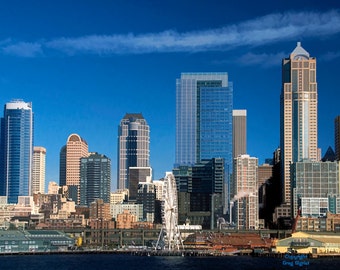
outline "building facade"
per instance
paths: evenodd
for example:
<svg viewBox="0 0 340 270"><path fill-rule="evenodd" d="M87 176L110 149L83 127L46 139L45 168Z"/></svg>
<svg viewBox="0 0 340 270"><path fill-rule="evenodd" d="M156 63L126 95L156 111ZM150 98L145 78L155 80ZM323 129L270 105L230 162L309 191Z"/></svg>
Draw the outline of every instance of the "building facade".
<svg viewBox="0 0 340 270"><path fill-rule="evenodd" d="M129 196L129 201L135 201L137 198L138 190L140 182L141 183L151 183L152 181L152 168L150 167L130 167L129 170L128 184Z"/></svg>
<svg viewBox="0 0 340 270"><path fill-rule="evenodd" d="M47 148L35 146L33 150L33 154L32 175L32 190L31 194L41 193L41 194L45 193L45 176L46 156L46 149Z"/></svg>
<svg viewBox="0 0 340 270"><path fill-rule="evenodd" d="M248 153L247 152L247 111L245 110L234 110L232 111L233 121L232 127L233 133L233 145L232 143L233 151L233 158L234 158L240 155Z"/></svg>
<svg viewBox="0 0 340 270"><path fill-rule="evenodd" d="M153 223L155 219L155 212L156 192L155 185L152 183L139 183L138 188L137 201L136 199L137 204L142 204L143 206L143 220L149 222Z"/></svg>
<svg viewBox="0 0 340 270"><path fill-rule="evenodd" d="M137 217L137 221L143 221L143 206L142 204L130 203L120 203L116 204L110 204L110 212L112 216L116 221L117 219L118 214L122 214L125 211L129 212L131 214L136 216Z"/></svg>
<svg viewBox="0 0 340 270"><path fill-rule="evenodd" d="M339 162L320 162L305 160L304 161L293 163L291 166L292 188L292 200L291 204L292 210L292 214L295 218L298 213L299 208L301 212L301 216L306 217L316 217L325 216L328 211L335 213L335 208L330 205L333 197L339 197Z"/></svg>
<svg viewBox="0 0 340 270"><path fill-rule="evenodd" d="M4 109L4 116L1 120L0 147L0 195L8 197L8 203L18 203L18 196L27 196L31 195L32 168L33 142L33 118L32 103L27 103L21 100L13 100L13 101L6 103Z"/></svg>
<svg viewBox="0 0 340 270"><path fill-rule="evenodd" d="M70 134L67 140L66 146L62 147L60 154L60 185L62 186L66 185L68 187L69 197L78 204L80 203L80 158L88 156L88 145L86 141L77 134Z"/></svg>
<svg viewBox="0 0 340 270"><path fill-rule="evenodd" d="M95 153L91 153L88 157L84 157L80 159L80 205L89 205L93 202L98 199L102 199L104 203L110 203L111 179L111 160L106 156L101 154Z"/></svg>
<svg viewBox="0 0 340 270"><path fill-rule="evenodd" d="M118 140L117 179L117 189L124 189L128 187L129 171L130 167L150 167L150 130L149 126L147 122L141 113L127 113L122 119L118 128Z"/></svg>
<svg viewBox="0 0 340 270"><path fill-rule="evenodd" d="M232 158L232 119L233 97L233 88L232 83L228 81L228 73L222 72L220 73L182 73L180 78L176 80L176 138L175 161L175 167L183 166L193 166L203 160L215 158L223 158L225 163L224 167L225 171L225 184L226 196L229 197L229 176L231 172Z"/></svg>
<svg viewBox="0 0 340 270"><path fill-rule="evenodd" d="M280 117L280 135L281 165L282 203L290 204L291 200L291 190L290 167L290 163L298 162L304 159L317 160L319 155L317 145L318 135L317 128L318 124L317 119L317 107L318 97L316 75L316 59L310 56L308 52L302 47L299 41L296 47L288 58L283 59L282 64L282 87L280 101L281 110Z"/></svg>
<svg viewBox="0 0 340 270"><path fill-rule="evenodd" d="M193 166L180 166L172 170L175 177L178 194L178 218L179 224L183 224L190 220L190 224L196 225L200 225L205 229L212 229L216 228L218 218L223 216L223 212L225 203L224 199L224 184L225 172L224 165L225 163L223 158L212 158L214 159L203 160Z"/></svg>
<svg viewBox="0 0 340 270"><path fill-rule="evenodd" d="M234 224L235 222L236 229L258 229L259 221L259 213L258 186L258 159L254 157L250 157L249 155L240 155L234 159L233 172L233 179L232 184L231 195L232 199L230 205L232 216L232 220Z"/></svg>

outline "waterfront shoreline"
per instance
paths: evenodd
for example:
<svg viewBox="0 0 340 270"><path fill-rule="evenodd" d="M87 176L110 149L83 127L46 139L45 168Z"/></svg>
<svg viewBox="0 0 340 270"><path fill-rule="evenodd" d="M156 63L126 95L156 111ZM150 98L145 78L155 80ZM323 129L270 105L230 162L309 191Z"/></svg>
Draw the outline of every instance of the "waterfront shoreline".
<svg viewBox="0 0 340 270"><path fill-rule="evenodd" d="M220 252L205 250L178 250L174 251L158 250L67 250L63 251L40 251L18 252L4 252L0 253L0 257L5 256L23 256L46 255L80 255L89 254L87 255L96 254L121 255L140 256L158 256L195 257L237 257L242 256L265 257L280 258L284 258L286 254L284 253L256 253L248 251L241 252L242 250L236 253ZM308 259L329 258L340 258L340 254L336 253L321 253L319 254L297 254L300 255L306 255Z"/></svg>

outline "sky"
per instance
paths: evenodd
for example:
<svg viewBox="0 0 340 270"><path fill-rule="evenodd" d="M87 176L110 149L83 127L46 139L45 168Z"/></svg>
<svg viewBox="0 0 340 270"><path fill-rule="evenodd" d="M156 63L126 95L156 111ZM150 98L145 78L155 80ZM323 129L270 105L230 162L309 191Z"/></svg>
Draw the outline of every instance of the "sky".
<svg viewBox="0 0 340 270"><path fill-rule="evenodd" d="M0 107L13 99L21 99L32 103L35 120L34 127L34 145L46 147L46 187L51 180L59 183L59 152L70 134L76 133L86 140L89 146L89 151L104 154L110 158L112 163L112 190L116 189L118 123L126 113L142 113L150 127L150 164L153 169L153 179L159 179L172 170L175 159L175 102L176 80L182 72L228 72L229 81L233 82L234 109L247 109L247 151L249 155L259 158L259 165L272 156L279 143L279 111L281 84L281 61L292 53L298 41L317 61L319 146L324 154L330 145L334 150L334 119L340 112L340 2L336 0L278 0L274 1L176 0L100 0L57 0L0 0Z"/></svg>

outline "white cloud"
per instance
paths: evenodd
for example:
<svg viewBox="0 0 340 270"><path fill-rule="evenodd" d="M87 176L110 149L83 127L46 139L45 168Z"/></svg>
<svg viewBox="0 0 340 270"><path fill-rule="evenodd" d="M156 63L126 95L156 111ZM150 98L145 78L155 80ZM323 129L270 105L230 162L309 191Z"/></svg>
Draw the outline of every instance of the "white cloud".
<svg viewBox="0 0 340 270"><path fill-rule="evenodd" d="M290 40L299 40L303 37L317 37L334 35L340 32L340 14L338 10L332 10L324 13L316 12L292 12L271 14L250 20L237 24L229 25L221 28L181 33L171 30L156 33L134 34L92 35L80 37L68 38L59 38L43 42L30 43L22 42L15 44L8 45L2 48L5 53L10 53L22 56L32 56L42 52L39 50L54 50L69 54L78 54L87 53L104 55L109 54L135 54L155 52L190 52L220 50L226 50L236 48L242 46L261 46L261 45Z"/></svg>
<svg viewBox="0 0 340 270"><path fill-rule="evenodd" d="M282 59L288 56L287 55L287 54L283 52L278 52L280 53L272 54L268 54L264 53L260 54L248 53L244 55L233 61L234 62L240 65L245 66L251 66L255 65L265 67L270 67L280 65Z"/></svg>
<svg viewBox="0 0 340 270"><path fill-rule="evenodd" d="M19 42L19 43L9 45L5 45L3 48L2 46L2 50L4 54L14 55L24 57L34 57L42 54L42 51L41 44L37 43L31 43L23 42Z"/></svg>
<svg viewBox="0 0 340 270"><path fill-rule="evenodd" d="M63 38L50 41L45 44L47 47L71 53L91 53L106 54L164 52L188 52L229 49L241 46L257 46L289 39L299 39L302 37L316 37L332 35L340 32L340 12L333 10L324 13L308 12L293 12L281 14L272 14L251 20L238 24L230 25L222 28L182 33L170 30L158 33L115 35L101 36L95 35L76 38Z"/></svg>

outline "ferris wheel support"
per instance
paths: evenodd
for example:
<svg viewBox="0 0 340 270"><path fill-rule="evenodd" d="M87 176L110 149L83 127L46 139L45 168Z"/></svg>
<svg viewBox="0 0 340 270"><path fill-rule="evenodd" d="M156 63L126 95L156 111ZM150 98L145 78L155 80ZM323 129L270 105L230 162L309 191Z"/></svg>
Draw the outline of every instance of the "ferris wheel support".
<svg viewBox="0 0 340 270"><path fill-rule="evenodd" d="M177 191L176 182L174 177L172 173L167 173L164 179L162 199L162 228L155 248L161 248L169 250L173 250L183 248L183 244L178 227L178 210ZM164 243L164 247L160 247L160 243L161 239Z"/></svg>

